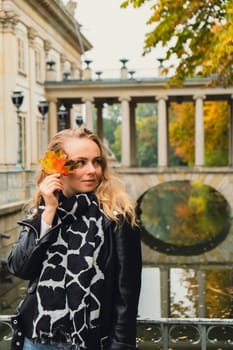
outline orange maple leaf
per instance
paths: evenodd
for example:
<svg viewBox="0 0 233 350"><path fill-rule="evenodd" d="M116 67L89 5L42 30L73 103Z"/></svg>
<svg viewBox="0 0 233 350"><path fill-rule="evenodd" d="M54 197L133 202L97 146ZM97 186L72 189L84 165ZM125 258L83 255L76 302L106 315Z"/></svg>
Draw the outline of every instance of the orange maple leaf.
<svg viewBox="0 0 233 350"><path fill-rule="evenodd" d="M61 149L56 152L49 150L45 151L45 155L44 159L40 159L39 162L41 165L44 171L47 175L56 174L67 175L71 173L74 168L74 166L73 161L67 161L67 156Z"/></svg>

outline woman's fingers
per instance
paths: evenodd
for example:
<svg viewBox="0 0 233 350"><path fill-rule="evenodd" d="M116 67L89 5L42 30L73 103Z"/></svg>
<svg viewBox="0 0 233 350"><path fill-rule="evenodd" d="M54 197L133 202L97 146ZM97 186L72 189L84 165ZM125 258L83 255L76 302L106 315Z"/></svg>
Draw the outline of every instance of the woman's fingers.
<svg viewBox="0 0 233 350"><path fill-rule="evenodd" d="M49 203L53 202L57 204L58 197L57 194L58 192L63 190L63 186L60 179L60 174L54 174L48 176L41 182L40 186L40 190L45 202Z"/></svg>

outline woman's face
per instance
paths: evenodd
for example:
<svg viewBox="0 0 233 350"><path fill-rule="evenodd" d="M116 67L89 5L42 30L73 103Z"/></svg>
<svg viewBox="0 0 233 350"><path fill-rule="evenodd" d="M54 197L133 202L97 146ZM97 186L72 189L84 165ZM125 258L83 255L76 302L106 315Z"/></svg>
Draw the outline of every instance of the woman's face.
<svg viewBox="0 0 233 350"><path fill-rule="evenodd" d="M98 146L93 140L86 138L68 138L63 145L64 152L68 155L68 160L72 160L76 162L76 167L73 173L66 176L62 176L62 182L64 186L64 196L69 197L77 193L84 192L90 192L95 190L100 182L101 177L103 172L102 169L102 161L101 154L100 150Z"/></svg>

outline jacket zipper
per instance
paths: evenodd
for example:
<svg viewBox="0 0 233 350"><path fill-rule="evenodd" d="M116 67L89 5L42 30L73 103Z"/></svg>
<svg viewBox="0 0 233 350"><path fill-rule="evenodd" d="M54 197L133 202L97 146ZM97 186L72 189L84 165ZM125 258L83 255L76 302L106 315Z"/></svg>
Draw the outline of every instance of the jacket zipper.
<svg viewBox="0 0 233 350"><path fill-rule="evenodd" d="M41 239L46 236L46 235L41 238L40 239L39 234L36 228L32 225L26 221L19 221L18 224L22 226L26 226L33 230L35 232L36 236L35 243L37 244L40 240ZM49 229L47 233L55 228L61 224L59 223Z"/></svg>

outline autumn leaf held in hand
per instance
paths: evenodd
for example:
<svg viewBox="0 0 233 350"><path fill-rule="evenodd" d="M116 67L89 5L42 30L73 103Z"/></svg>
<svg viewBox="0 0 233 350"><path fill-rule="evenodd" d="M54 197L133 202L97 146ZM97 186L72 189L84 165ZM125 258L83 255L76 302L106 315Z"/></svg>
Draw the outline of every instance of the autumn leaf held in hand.
<svg viewBox="0 0 233 350"><path fill-rule="evenodd" d="M45 155L44 159L40 159L39 162L43 168L44 172L48 175L55 174L67 175L71 173L74 168L74 162L72 161L67 161L67 156L61 149L56 152L49 150L45 151Z"/></svg>

